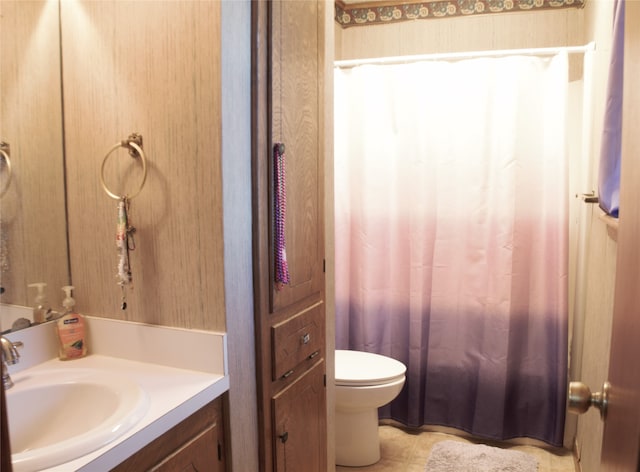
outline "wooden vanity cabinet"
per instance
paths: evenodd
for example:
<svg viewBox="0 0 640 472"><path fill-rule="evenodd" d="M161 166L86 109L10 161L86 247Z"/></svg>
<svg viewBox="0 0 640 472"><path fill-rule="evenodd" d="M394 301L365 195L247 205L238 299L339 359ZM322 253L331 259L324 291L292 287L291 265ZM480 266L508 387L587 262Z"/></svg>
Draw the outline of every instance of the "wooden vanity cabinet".
<svg viewBox="0 0 640 472"><path fill-rule="evenodd" d="M4 386L0 381L0 440L1 444L0 461L0 471L12 472L12 467L11 452L6 403L6 395Z"/></svg>
<svg viewBox="0 0 640 472"><path fill-rule="evenodd" d="M260 453L260 468L266 472L327 472L326 349L324 223L324 138L322 130L324 125L324 1L309 0L301 1L274 0L252 2L253 82L253 198L254 297ZM285 144L286 198L285 241L291 283L279 286L275 282L274 145Z"/></svg>
<svg viewBox="0 0 640 472"><path fill-rule="evenodd" d="M139 472L143 471L162 472L184 472L188 471L213 472L222 472L226 470L222 408L222 399L218 398L190 416L113 469L114 472Z"/></svg>

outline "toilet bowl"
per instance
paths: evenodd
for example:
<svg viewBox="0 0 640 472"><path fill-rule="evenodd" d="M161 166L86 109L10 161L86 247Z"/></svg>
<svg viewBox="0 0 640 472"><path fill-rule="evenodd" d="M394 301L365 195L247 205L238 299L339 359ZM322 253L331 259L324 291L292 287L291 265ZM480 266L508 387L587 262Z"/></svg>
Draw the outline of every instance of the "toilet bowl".
<svg viewBox="0 0 640 472"><path fill-rule="evenodd" d="M335 393L336 413L335 418L336 464L343 466L364 466L374 464L380 460L380 447L378 431L378 408L392 401L400 392L404 384L406 368L404 364L394 359L377 354L358 351L335 350Z"/></svg>

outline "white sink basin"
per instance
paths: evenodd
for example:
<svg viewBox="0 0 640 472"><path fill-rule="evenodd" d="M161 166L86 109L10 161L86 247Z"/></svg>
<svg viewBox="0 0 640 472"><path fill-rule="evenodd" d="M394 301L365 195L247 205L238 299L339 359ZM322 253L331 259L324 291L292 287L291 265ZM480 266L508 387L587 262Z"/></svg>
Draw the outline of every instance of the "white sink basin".
<svg viewBox="0 0 640 472"><path fill-rule="evenodd" d="M15 472L30 471L51 467L78 458L111 442L127 432L144 416L148 408L148 397L139 385L125 376L91 369L70 368L32 374L22 373L13 376L15 386L7 391L7 405L13 468Z"/></svg>

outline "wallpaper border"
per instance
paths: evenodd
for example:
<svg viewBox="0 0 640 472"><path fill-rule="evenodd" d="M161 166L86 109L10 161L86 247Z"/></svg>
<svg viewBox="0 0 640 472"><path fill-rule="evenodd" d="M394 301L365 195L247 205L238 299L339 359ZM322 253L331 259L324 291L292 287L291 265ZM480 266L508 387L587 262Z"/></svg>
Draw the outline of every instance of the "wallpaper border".
<svg viewBox="0 0 640 472"><path fill-rule="evenodd" d="M419 19L431 19L446 18L484 14L567 8L580 8L584 6L585 0L436 0L415 2L411 1L405 2L364 3L346 4L341 0L335 0L335 19L343 28L376 24L382 24Z"/></svg>

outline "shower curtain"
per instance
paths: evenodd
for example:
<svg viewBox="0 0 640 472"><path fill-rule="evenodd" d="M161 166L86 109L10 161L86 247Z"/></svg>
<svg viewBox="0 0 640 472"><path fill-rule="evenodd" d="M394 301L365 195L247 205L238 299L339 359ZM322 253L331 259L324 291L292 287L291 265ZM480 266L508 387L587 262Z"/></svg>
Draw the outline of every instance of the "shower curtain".
<svg viewBox="0 0 640 472"><path fill-rule="evenodd" d="M381 417L394 419L410 426L435 425L454 427L484 438L503 439L528 436L559 447L563 439L567 369L567 293L568 213L566 148L567 56L565 52L549 58L519 56L471 59L457 62L432 61L398 65L363 66L335 70L335 126L336 348L375 352L398 359L407 366L407 381L399 397L380 411Z"/></svg>

